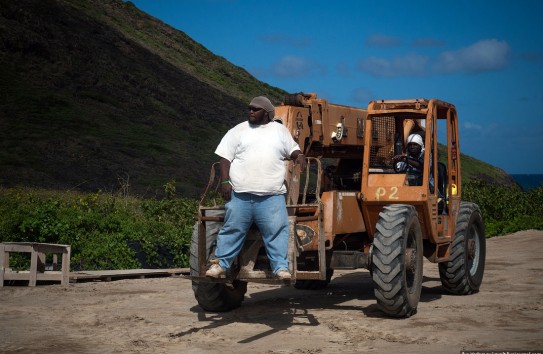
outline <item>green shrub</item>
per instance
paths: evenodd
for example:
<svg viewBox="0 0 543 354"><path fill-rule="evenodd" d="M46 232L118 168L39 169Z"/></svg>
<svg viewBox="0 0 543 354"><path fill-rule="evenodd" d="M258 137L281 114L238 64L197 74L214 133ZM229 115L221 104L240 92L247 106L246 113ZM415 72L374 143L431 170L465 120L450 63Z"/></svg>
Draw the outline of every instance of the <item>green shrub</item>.
<svg viewBox="0 0 543 354"><path fill-rule="evenodd" d="M175 197L175 180L164 185L168 199L142 199L99 193L88 194L28 189L0 189L0 241L70 244L72 248L71 269L76 270L90 270L181 267L188 267L191 234L198 208L198 200ZM509 187L476 180L464 184L462 198L476 203L480 206L485 223L487 236L501 235L527 229L543 230L543 186L526 192L515 186ZM29 258L23 254L14 256L11 267L28 267Z"/></svg>
<svg viewBox="0 0 543 354"><path fill-rule="evenodd" d="M522 230L533 229L543 230L543 185L535 189L525 192L519 186L506 186L494 184L477 180L472 180L463 186L463 192L462 199L472 201L480 206L485 224L487 236L491 236L502 235Z"/></svg>
<svg viewBox="0 0 543 354"><path fill-rule="evenodd" d="M187 267L192 227L197 210L197 200L174 198L163 200L126 198L100 193L88 194L22 189L0 189L0 211L3 216L0 220L0 241L35 242L70 244L72 248L71 268L77 270L120 269L141 268Z"/></svg>

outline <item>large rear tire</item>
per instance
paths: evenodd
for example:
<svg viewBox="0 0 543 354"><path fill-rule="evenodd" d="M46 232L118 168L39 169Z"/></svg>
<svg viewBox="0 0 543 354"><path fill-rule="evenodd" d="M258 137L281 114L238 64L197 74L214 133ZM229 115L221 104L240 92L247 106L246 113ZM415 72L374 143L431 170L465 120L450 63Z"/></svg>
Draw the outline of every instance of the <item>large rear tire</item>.
<svg viewBox="0 0 543 354"><path fill-rule="evenodd" d="M458 295L466 295L478 292L483 278L486 254L486 241L483 221L479 207L475 203L461 202L456 227L455 236L451 248L450 256L447 262L439 263L439 269L441 282L443 286L448 292Z"/></svg>
<svg viewBox="0 0 543 354"><path fill-rule="evenodd" d="M230 311L240 307L247 289L247 282L235 280L230 284L192 280L192 287L198 304L206 311L219 312ZM216 245L216 239L222 223L211 222L206 223L206 256L208 261ZM190 266L191 276L198 276L198 231L197 223L194 227L191 240L190 255ZM224 215L218 213L214 216ZM209 216L212 213L208 212Z"/></svg>
<svg viewBox="0 0 543 354"><path fill-rule="evenodd" d="M371 271L375 294L379 308L388 315L395 317L410 317L416 313L422 287L423 267L423 249L421 229L416 210L412 205L390 205L384 207L379 216L374 237L373 245Z"/></svg>

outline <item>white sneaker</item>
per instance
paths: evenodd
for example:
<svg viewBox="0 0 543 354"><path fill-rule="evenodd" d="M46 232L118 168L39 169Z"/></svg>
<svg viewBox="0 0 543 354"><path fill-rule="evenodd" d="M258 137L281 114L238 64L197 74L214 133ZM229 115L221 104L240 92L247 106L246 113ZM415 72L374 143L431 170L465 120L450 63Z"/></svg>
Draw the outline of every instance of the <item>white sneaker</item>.
<svg viewBox="0 0 543 354"><path fill-rule="evenodd" d="M291 279L291 275L289 271L285 270L280 270L276 273L276 277L281 280L289 280Z"/></svg>
<svg viewBox="0 0 543 354"><path fill-rule="evenodd" d="M205 274L207 277L218 278L225 275L225 272L223 268L218 264L212 264Z"/></svg>

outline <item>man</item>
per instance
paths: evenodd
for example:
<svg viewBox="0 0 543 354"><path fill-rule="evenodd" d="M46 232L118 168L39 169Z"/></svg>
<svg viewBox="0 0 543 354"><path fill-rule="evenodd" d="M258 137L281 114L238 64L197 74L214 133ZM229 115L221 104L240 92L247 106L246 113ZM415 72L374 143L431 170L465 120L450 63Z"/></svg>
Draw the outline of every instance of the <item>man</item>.
<svg viewBox="0 0 543 354"><path fill-rule="evenodd" d="M273 274L280 279L290 279L291 275L288 269L287 251L288 247L288 217L285 198L286 188L284 184L285 172L284 160L292 159L304 169L307 161L286 127L273 121L275 114L275 109L269 99L263 96L259 96L250 101L248 121L243 122L228 131L214 152L220 156L221 178L221 195L226 200L225 209L225 222L218 235L213 263L206 273L206 276L216 278L223 277L229 269L243 246L246 235L253 222L257 225L260 230Z"/></svg>
<svg viewBox="0 0 543 354"><path fill-rule="evenodd" d="M394 157L394 162L396 165L397 170L402 172L407 171L408 181L410 186L422 186L424 157L424 144L421 135L417 134L412 134L408 136L407 143L406 155L399 155Z"/></svg>

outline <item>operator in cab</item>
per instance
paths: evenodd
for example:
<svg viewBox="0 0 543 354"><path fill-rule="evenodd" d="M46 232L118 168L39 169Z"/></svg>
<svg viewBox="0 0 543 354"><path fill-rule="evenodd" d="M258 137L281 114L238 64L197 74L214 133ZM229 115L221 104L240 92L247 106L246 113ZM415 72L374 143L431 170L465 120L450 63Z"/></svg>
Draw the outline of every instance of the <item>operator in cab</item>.
<svg viewBox="0 0 543 354"><path fill-rule="evenodd" d="M409 186L421 186L423 179L424 153L424 143L420 134L409 134L407 141L406 155L398 155L394 157L394 162L396 165L396 170L400 172L407 172Z"/></svg>

